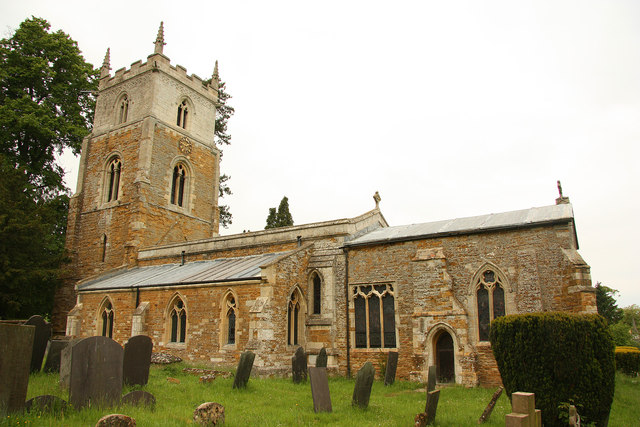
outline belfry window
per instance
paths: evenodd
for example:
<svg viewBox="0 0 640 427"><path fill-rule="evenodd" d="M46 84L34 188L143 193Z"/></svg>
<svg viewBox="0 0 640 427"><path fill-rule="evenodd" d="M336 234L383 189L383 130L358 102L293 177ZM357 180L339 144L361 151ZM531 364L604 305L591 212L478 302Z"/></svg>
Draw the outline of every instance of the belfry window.
<svg viewBox="0 0 640 427"><path fill-rule="evenodd" d="M490 324L492 320L505 315L505 298L504 289L500 279L495 271L487 269L480 276L476 284L476 291L479 337L480 341L489 341Z"/></svg>
<svg viewBox="0 0 640 427"><path fill-rule="evenodd" d="M317 273L313 273L313 284L312 282L313 290L312 288L313 295L313 314L321 314L322 286L322 281L320 277Z"/></svg>
<svg viewBox="0 0 640 427"><path fill-rule="evenodd" d="M182 300L178 297L176 297L173 302L170 312L170 325L171 329L170 334L170 342L175 343L184 343L186 336L186 330L187 316L186 309Z"/></svg>
<svg viewBox="0 0 640 427"><path fill-rule="evenodd" d="M300 295L298 290L295 290L291 295L288 305L287 314L287 345L298 345L300 341L300 327L301 323L300 319L302 314L301 310Z"/></svg>
<svg viewBox="0 0 640 427"><path fill-rule="evenodd" d="M112 158L108 164L107 168L106 187L106 202L118 200L119 194L120 181L121 173L121 166L122 166L120 158L116 156Z"/></svg>
<svg viewBox="0 0 640 427"><path fill-rule="evenodd" d="M184 207L184 198L186 175L186 169L184 165L179 164L174 167L172 178L171 195L171 203L180 207Z"/></svg>
<svg viewBox="0 0 640 427"><path fill-rule="evenodd" d="M114 319L114 311L111 302L107 299L103 305L103 307L100 313L101 329L101 335L107 337L112 338L113 333Z"/></svg>
<svg viewBox="0 0 640 427"><path fill-rule="evenodd" d="M188 108L186 100L184 100L179 106L177 112L177 126L181 127L185 129L186 129L187 123L188 112Z"/></svg>
<svg viewBox="0 0 640 427"><path fill-rule="evenodd" d="M396 336L395 313L394 290L392 285L389 284L385 285L362 285L354 287L353 292L353 296L355 316L355 348L392 348L396 347Z"/></svg>
<svg viewBox="0 0 640 427"><path fill-rule="evenodd" d="M126 122L128 117L128 113L129 101L127 95L124 95L120 103L118 115L118 124L124 123Z"/></svg>

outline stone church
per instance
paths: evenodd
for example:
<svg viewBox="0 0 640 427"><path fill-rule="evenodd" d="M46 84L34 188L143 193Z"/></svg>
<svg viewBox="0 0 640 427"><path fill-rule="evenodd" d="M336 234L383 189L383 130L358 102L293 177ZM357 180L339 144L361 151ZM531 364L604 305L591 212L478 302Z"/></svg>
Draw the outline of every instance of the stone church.
<svg viewBox="0 0 640 427"><path fill-rule="evenodd" d="M122 344L133 335L150 335L156 350L216 366L234 366L243 350L252 350L256 355L254 369L265 374L288 374L296 347L303 346L312 364L321 348L327 349L329 370L341 374L355 373L367 360L379 366L390 350L399 352L398 376L407 379L422 379L430 365L437 365L439 381L473 385L491 385L501 382L488 340L490 321L505 314L547 311L597 312L588 264L580 257L572 207L562 193L554 205L502 213L403 226L389 226L379 208L380 196L374 195L375 208L356 217L225 236L219 235L218 187L220 154L214 143L218 87L217 63L210 84L172 63L163 53L164 39L161 25L153 55L111 75L108 50L102 68L92 133L83 142L76 195L71 198L66 243L72 259L65 286L58 291L53 316L54 328L76 338L106 334Z"/></svg>

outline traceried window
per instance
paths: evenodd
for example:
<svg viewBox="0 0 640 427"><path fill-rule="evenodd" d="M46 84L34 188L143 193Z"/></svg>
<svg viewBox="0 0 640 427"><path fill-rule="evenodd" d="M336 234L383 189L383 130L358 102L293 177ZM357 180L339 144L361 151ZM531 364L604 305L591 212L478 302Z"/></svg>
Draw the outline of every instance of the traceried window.
<svg viewBox="0 0 640 427"><path fill-rule="evenodd" d="M295 290L291 295L288 305L287 314L287 345L298 345L300 340L299 340L301 320L301 300L299 291Z"/></svg>
<svg viewBox="0 0 640 427"><path fill-rule="evenodd" d="M173 168L171 191L171 203L180 207L184 207L184 196L186 183L187 173L186 167L182 164L178 164Z"/></svg>
<svg viewBox="0 0 640 427"><path fill-rule="evenodd" d="M177 296L173 301L173 303L169 314L170 320L170 342L175 343L185 343L186 333L187 313L183 301Z"/></svg>
<svg viewBox="0 0 640 427"><path fill-rule="evenodd" d="M106 202L118 200L119 194L121 171L122 164L121 160L118 156L114 156L109 162L107 166L105 187L106 193Z"/></svg>
<svg viewBox="0 0 640 427"><path fill-rule="evenodd" d="M505 295L503 286L500 279L495 271L487 268L480 276L476 284L476 294L478 319L479 341L489 341L490 324L492 320L505 315Z"/></svg>
<svg viewBox="0 0 640 427"><path fill-rule="evenodd" d="M181 127L185 129L186 129L187 125L188 109L187 101L185 99L179 106L177 112L177 126Z"/></svg>
<svg viewBox="0 0 640 427"><path fill-rule="evenodd" d="M128 97L127 95L124 95L121 100L120 102L118 114L118 124L124 123L127 121L128 115L129 102Z"/></svg>
<svg viewBox="0 0 640 427"><path fill-rule="evenodd" d="M226 297L224 307L226 311L225 315L226 343L228 345L234 345L236 342L236 326L237 306L236 301L233 295L231 293Z"/></svg>
<svg viewBox="0 0 640 427"><path fill-rule="evenodd" d="M355 313L355 348L392 348L396 347L396 336L395 313L394 290L391 284L384 285L360 285L353 288L353 297Z"/></svg>
<svg viewBox="0 0 640 427"><path fill-rule="evenodd" d="M107 299L104 304L100 312L101 331L101 335L107 337L112 338L113 333L114 319L114 311L110 300Z"/></svg>
<svg viewBox="0 0 640 427"><path fill-rule="evenodd" d="M313 303L313 314L321 314L322 289L322 281L318 273L314 272L313 275L312 287Z"/></svg>

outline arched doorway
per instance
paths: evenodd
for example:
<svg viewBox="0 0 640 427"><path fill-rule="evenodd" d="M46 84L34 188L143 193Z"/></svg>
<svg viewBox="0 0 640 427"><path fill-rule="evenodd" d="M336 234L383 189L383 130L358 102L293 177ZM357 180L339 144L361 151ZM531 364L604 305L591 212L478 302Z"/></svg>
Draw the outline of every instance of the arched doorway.
<svg viewBox="0 0 640 427"><path fill-rule="evenodd" d="M443 330L436 338L435 353L436 357L437 377L437 381L441 383L450 383L455 382L455 372L454 349L453 339L447 331Z"/></svg>

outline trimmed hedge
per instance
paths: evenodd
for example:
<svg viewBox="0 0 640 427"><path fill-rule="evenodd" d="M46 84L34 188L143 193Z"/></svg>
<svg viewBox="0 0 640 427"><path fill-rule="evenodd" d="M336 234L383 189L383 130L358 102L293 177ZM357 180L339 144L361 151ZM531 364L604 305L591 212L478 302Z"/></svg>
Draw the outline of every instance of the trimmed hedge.
<svg viewBox="0 0 640 427"><path fill-rule="evenodd" d="M568 403L575 405L584 423L594 423L598 426L603 426L608 418L614 394L615 376L614 345L605 319L598 315L586 315L563 313L539 313L534 314L502 316L491 323L490 336L493 352L508 396L518 391L535 393L536 407L542 410L543 426L566 426L567 414L561 413Z"/></svg>
<svg viewBox="0 0 640 427"><path fill-rule="evenodd" d="M624 374L632 376L637 376L640 371L640 349L630 346L619 346L615 348L615 353L616 369L622 371Z"/></svg>

